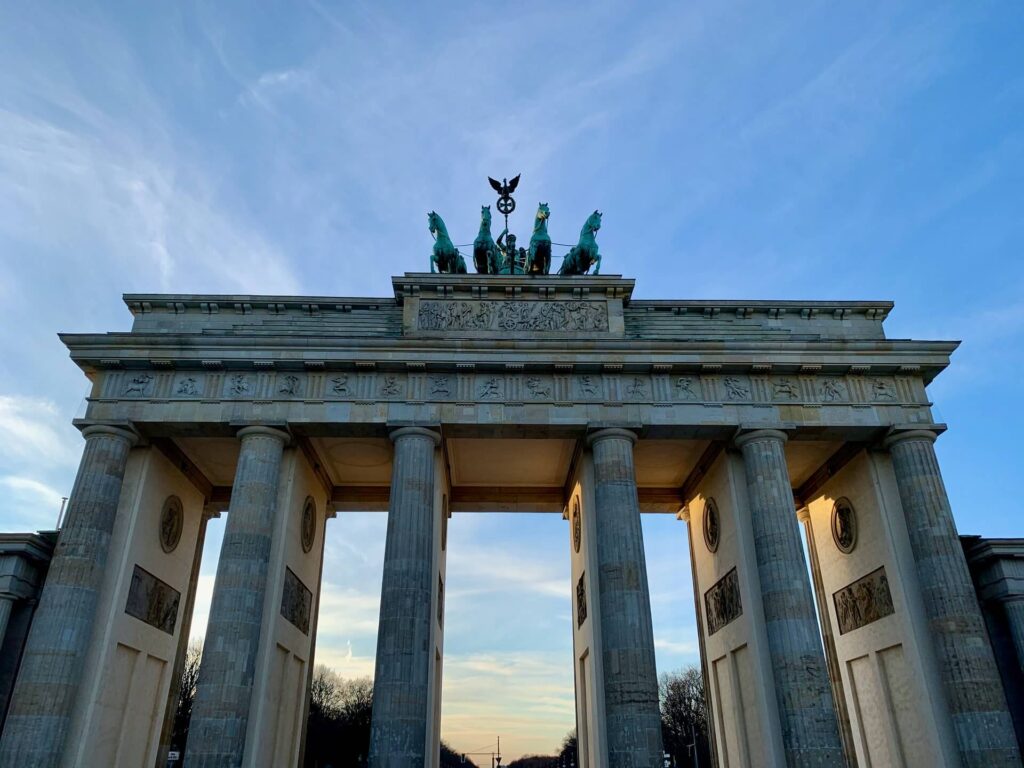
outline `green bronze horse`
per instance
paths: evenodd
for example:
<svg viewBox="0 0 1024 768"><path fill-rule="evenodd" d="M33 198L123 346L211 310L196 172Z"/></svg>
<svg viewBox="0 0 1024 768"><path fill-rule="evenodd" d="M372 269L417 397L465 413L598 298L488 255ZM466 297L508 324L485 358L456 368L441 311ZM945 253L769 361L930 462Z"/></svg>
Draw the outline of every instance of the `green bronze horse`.
<svg viewBox="0 0 1024 768"><path fill-rule="evenodd" d="M565 257L559 271L559 275L582 275L587 273L591 266L595 265L594 274L599 274L601 258L594 234L600 229L602 214L597 210L588 218L582 229L578 243Z"/></svg>
<svg viewBox="0 0 1024 768"><path fill-rule="evenodd" d="M491 234L491 219L490 206L482 206L480 230L473 244L473 259L476 272L482 274L498 274L500 270L500 254Z"/></svg>
<svg viewBox="0 0 1024 768"><path fill-rule="evenodd" d="M535 218L533 233L530 242L526 270L530 274L549 274L551 262L551 239L547 230L547 223L550 216L549 208L547 203L539 203L538 209Z"/></svg>
<svg viewBox="0 0 1024 768"><path fill-rule="evenodd" d="M464 274L468 272L465 261L452 242L442 219L436 212L432 211L428 213L429 232L436 238L430 260L430 273L438 272L444 274Z"/></svg>

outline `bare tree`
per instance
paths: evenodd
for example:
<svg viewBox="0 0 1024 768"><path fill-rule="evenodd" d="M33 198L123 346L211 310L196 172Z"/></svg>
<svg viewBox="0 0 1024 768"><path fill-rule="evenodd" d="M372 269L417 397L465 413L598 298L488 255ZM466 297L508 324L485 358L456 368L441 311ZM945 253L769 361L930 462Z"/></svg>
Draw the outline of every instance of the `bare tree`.
<svg viewBox="0 0 1024 768"><path fill-rule="evenodd" d="M187 647L171 737L171 749L183 751L187 741L192 710L195 697L203 648L202 640L192 640Z"/></svg>
<svg viewBox="0 0 1024 768"><path fill-rule="evenodd" d="M661 707L663 740L666 749L679 766L690 766L696 764L694 752L698 752L701 765L710 766L710 754L708 746L708 722L704 683L699 667L691 667L662 675L659 681L659 695Z"/></svg>

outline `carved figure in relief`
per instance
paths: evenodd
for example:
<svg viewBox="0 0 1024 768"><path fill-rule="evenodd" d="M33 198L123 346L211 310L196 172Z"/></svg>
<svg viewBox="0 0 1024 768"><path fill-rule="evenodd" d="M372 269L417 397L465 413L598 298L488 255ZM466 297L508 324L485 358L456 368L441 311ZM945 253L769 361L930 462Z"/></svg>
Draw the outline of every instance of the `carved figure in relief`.
<svg viewBox="0 0 1024 768"><path fill-rule="evenodd" d="M530 241L526 269L528 274L549 274L551 261L551 239L547 230L547 223L550 216L549 208L547 203L539 203L538 209L535 218L533 233Z"/></svg>
<svg viewBox="0 0 1024 768"><path fill-rule="evenodd" d="M239 374L234 374L230 380L230 392L232 395L239 396L249 394L251 390L250 384L248 379L245 375Z"/></svg>
<svg viewBox="0 0 1024 768"><path fill-rule="evenodd" d="M598 388L593 376L587 375L582 375L578 381L578 386L580 391L583 396L596 396L598 393Z"/></svg>
<svg viewBox="0 0 1024 768"><path fill-rule="evenodd" d="M297 395L300 378L294 374L283 377L282 384L279 389L279 394L292 395Z"/></svg>
<svg viewBox="0 0 1024 768"><path fill-rule="evenodd" d="M545 384L543 380L535 376L531 376L526 379L526 387L532 398L546 398L551 396L551 387Z"/></svg>
<svg viewBox="0 0 1024 768"><path fill-rule="evenodd" d="M146 372L135 376L128 380L124 393L125 395L132 394L138 394L142 395L146 394L154 377Z"/></svg>
<svg viewBox="0 0 1024 768"><path fill-rule="evenodd" d="M481 399L497 398L501 396L501 387L500 380L496 377L491 377L483 382L479 390L478 395Z"/></svg>
<svg viewBox="0 0 1024 768"><path fill-rule="evenodd" d="M430 233L436 238L430 261L430 269L431 273L439 272L443 274L463 274L467 273L465 261L452 242L442 219L436 212L432 211L428 213L428 226Z"/></svg>
<svg viewBox="0 0 1024 768"><path fill-rule="evenodd" d="M400 391L400 385L395 375L386 375L380 389L381 395L390 396L398 395Z"/></svg>
<svg viewBox="0 0 1024 768"><path fill-rule="evenodd" d="M857 629L894 613L894 608L886 574L883 567L864 576L836 592L834 596L835 608L841 634Z"/></svg>
<svg viewBox="0 0 1024 768"><path fill-rule="evenodd" d="M627 387L626 392L627 396L633 398L641 398L647 396L646 389L646 383L641 377L634 377Z"/></svg>
<svg viewBox="0 0 1024 768"><path fill-rule="evenodd" d="M896 399L896 394L895 389L891 381L881 378L875 378L872 382L872 396L875 401L892 401Z"/></svg>
<svg viewBox="0 0 1024 768"><path fill-rule="evenodd" d="M783 379L773 382L773 392L776 397L785 397L789 399L797 399L799 396L799 390L796 383L790 379Z"/></svg>
<svg viewBox="0 0 1024 768"><path fill-rule="evenodd" d="M496 274L500 273L499 253L491 233L491 217L490 206L481 206L481 220L479 232L473 244L473 259L476 272L482 274Z"/></svg>
<svg viewBox="0 0 1024 768"><path fill-rule="evenodd" d="M582 228L578 244L571 249L564 259L559 271L559 275L582 275L587 273L591 266L595 266L594 275L599 274L601 258L595 236L601 225L602 214L596 210L587 220Z"/></svg>
<svg viewBox="0 0 1024 768"><path fill-rule="evenodd" d="M675 380L674 386L678 397L685 399L697 399L697 395L692 388L694 384L694 379L687 377L680 377Z"/></svg>
<svg viewBox="0 0 1024 768"><path fill-rule="evenodd" d="M430 395L450 395L449 380L447 376L433 376L431 379Z"/></svg>
<svg viewBox="0 0 1024 768"><path fill-rule="evenodd" d="M821 395L823 400L828 401L834 401L844 399L844 391L842 385L837 379L826 378L821 381Z"/></svg>
<svg viewBox="0 0 1024 768"><path fill-rule="evenodd" d="M726 377L723 382L726 390L728 400L740 400L749 398L749 388L745 386L740 379L733 377Z"/></svg>
<svg viewBox="0 0 1024 768"><path fill-rule="evenodd" d="M198 395L197 380L195 377L186 377L180 381L175 394L190 396Z"/></svg>
<svg viewBox="0 0 1024 768"><path fill-rule="evenodd" d="M346 395L350 394L348 382L349 376L344 374L331 378L331 388L334 393L341 395Z"/></svg>

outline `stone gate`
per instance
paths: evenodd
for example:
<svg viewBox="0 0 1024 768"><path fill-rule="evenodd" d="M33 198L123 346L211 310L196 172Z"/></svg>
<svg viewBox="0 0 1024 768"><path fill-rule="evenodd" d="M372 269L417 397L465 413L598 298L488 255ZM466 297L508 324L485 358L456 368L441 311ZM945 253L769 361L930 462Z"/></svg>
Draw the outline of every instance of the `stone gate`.
<svg viewBox="0 0 1024 768"><path fill-rule="evenodd" d="M388 511L370 762L381 767L437 765L440 722L447 526L453 512L496 510L544 511L564 515L571 572L577 719L582 767L661 765L656 669L640 513L675 514L689 527L680 541L679 569L691 568L716 761L722 766L1018 766L1020 760L1005 698L932 447L944 427L933 419L925 386L947 366L956 343L886 339L883 326L890 302L632 300L634 281L616 276L505 276L408 274L393 279L394 295L386 298L169 295L127 295L131 332L61 336L93 387L80 426L86 444L65 520L22 660L0 745L2 765L163 765L208 518L228 514L186 757L187 766L296 766L301 756L315 643L326 520L343 511Z"/></svg>

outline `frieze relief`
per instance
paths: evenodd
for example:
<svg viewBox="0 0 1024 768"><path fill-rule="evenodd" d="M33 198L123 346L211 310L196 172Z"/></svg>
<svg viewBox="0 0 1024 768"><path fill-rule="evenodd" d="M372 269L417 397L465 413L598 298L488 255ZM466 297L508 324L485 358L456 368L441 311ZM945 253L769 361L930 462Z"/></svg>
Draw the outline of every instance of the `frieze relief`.
<svg viewBox="0 0 1024 768"><path fill-rule="evenodd" d="M305 634L309 632L312 604L312 593L293 571L286 566L280 611L280 615Z"/></svg>
<svg viewBox="0 0 1024 768"><path fill-rule="evenodd" d="M387 402L569 403L574 402L660 404L767 405L920 405L928 403L920 382L889 376L837 376L597 372L549 373L524 371L471 371L443 372L371 371L336 372L244 371L113 372L105 375L101 390L103 399L151 400L156 399L185 400L272 401L277 400Z"/></svg>
<svg viewBox="0 0 1024 768"><path fill-rule="evenodd" d="M707 631L709 636L714 634L737 618L742 614L742 605L737 572L735 566L705 593L705 606L707 621Z"/></svg>
<svg viewBox="0 0 1024 768"><path fill-rule="evenodd" d="M420 300L417 316L417 329L423 331L526 331L549 332L567 331L580 332L607 332L609 328L608 308L606 302L586 301L474 301L452 300Z"/></svg>
<svg viewBox="0 0 1024 768"><path fill-rule="evenodd" d="M841 635L860 628L894 613L893 601L884 567L881 567L835 592L833 596L835 609Z"/></svg>
<svg viewBox="0 0 1024 768"><path fill-rule="evenodd" d="M126 613L165 633L173 635L181 596L179 591L149 572L135 564L125 607Z"/></svg>

